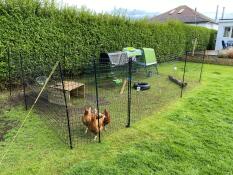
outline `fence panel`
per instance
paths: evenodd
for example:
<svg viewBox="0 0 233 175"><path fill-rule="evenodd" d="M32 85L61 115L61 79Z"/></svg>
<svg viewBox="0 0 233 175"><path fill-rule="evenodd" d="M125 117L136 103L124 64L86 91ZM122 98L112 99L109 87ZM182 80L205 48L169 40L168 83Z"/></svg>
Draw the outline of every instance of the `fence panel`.
<svg viewBox="0 0 233 175"><path fill-rule="evenodd" d="M86 63L82 65L74 64L67 67L66 54L73 54L71 53L65 53L59 58L60 64L56 68L48 82L35 107L35 112L47 123L49 127L55 131L60 139L71 147L89 143L96 143L99 141L107 139L108 135L118 131L120 129L129 126L145 117L150 116L181 96L182 88L184 93L188 90L194 88L198 84L204 64L200 64L185 62L188 57L204 59L204 51L202 52L195 52L193 56L189 51L186 56L182 57L170 54L159 60L171 60L167 62L145 66L137 64L136 60L129 58L121 60L121 57L114 61L109 59L102 58L90 63ZM47 56L46 53L39 53L33 52L16 54L12 48L11 52L6 52L7 59L10 57L8 66L11 77L6 84L7 89L13 89L11 95L15 101L25 104L27 108L31 107L50 74L55 63L44 64ZM30 59L43 60L34 64ZM110 56L116 56L115 54Z"/></svg>

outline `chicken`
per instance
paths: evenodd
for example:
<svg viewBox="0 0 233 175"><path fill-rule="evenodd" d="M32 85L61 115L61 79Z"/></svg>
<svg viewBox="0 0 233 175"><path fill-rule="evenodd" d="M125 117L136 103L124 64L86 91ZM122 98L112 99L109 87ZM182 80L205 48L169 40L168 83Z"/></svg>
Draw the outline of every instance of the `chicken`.
<svg viewBox="0 0 233 175"><path fill-rule="evenodd" d="M99 116L98 113L96 109L95 108L95 112L93 114L90 107L88 110L86 108L84 114L82 117L82 120L83 124L87 127L85 132L86 134L88 130L92 132L95 135L94 140L98 139L97 138L97 134L103 130L104 128L105 130L105 126L109 124L111 119L110 120L110 115L108 111L105 109L103 113L99 113ZM99 117L99 121L98 122L98 117Z"/></svg>
<svg viewBox="0 0 233 175"><path fill-rule="evenodd" d="M108 125L109 124L111 120L110 118L110 114L105 108L104 113L105 116L104 121L104 130L106 130L106 125Z"/></svg>
<svg viewBox="0 0 233 175"><path fill-rule="evenodd" d="M88 129L88 127L90 124L93 117L94 117L96 116L92 113L91 108L91 107L87 109L86 107L83 117L82 115L82 121L83 123L86 127L85 133L87 133Z"/></svg>
<svg viewBox="0 0 233 175"><path fill-rule="evenodd" d="M88 128L95 136L94 139L95 141L97 138L97 134L103 130L104 128L104 123L105 115L101 114L99 114L99 121L98 119L98 115L95 114L95 117L93 117Z"/></svg>

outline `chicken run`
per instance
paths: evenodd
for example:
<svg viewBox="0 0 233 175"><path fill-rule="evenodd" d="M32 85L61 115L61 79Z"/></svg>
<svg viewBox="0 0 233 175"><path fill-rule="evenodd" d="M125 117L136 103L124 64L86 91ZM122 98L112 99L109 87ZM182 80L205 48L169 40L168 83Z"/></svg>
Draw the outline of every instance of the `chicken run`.
<svg viewBox="0 0 233 175"><path fill-rule="evenodd" d="M157 61L145 64L136 64L136 58L127 57L124 52L117 52L109 54L101 54L100 60L96 59L81 66L77 64L73 64L67 71L66 66L66 58L73 53L65 53L60 59L59 63L55 67L54 63L30 65L25 62L23 58L32 58L36 60L38 56L39 59L46 58L47 54L24 53L19 56L12 53L6 55L10 56L8 59L10 99L19 99L20 102L24 102L25 108L28 111L34 104L34 110L57 135L63 142L72 148L81 144L101 142L106 136L115 132L122 128L129 127L133 123L138 121L144 117L150 115L153 109L162 106L166 98L173 99L181 95L183 91L186 87L183 86L179 87L168 79L168 75L172 75L183 82L187 81L191 87L197 82L194 77L189 77L189 67L186 68L187 51L185 57L179 59L173 54L171 58L176 57L176 63L163 63L159 67ZM134 85L143 82L151 86L145 90L139 88L135 88ZM203 62L201 68L197 67L196 69L200 70L200 80L202 72ZM199 52L199 56L203 57L204 62L204 52ZM37 103L33 104L39 95ZM36 71L31 71L34 67L36 67ZM150 53L154 54L150 48ZM54 70L50 69L54 66ZM12 89L15 89L13 94ZM161 60L164 59L157 57ZM42 93L39 92L43 89ZM119 61L114 60L115 58Z"/></svg>

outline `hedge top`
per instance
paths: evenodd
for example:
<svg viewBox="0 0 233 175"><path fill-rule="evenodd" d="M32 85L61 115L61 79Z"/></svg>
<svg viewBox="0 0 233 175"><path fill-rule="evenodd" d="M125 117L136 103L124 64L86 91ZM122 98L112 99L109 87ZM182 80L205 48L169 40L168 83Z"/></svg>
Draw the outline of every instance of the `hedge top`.
<svg viewBox="0 0 233 175"><path fill-rule="evenodd" d="M32 72L50 68L50 65L59 59L61 59L65 65L65 69L74 73L79 73L84 66L87 63L94 57L98 57L100 52L107 51L109 52L119 50L130 45L136 48L154 48L158 57L158 62L166 61L168 55L182 55L185 50L192 47L192 41L196 34L198 40L198 44L208 48L213 44L215 31L204 28L187 25L176 21L172 21L165 23L153 23L146 20L131 20L118 15L101 14L97 14L84 9L79 10L71 7L67 7L59 9L53 1L29 0L0 0L0 57L2 57L0 64L0 82L6 79L7 69L7 57L6 48L10 45L12 64L18 63L18 56L20 52L23 54L25 68L27 72Z"/></svg>

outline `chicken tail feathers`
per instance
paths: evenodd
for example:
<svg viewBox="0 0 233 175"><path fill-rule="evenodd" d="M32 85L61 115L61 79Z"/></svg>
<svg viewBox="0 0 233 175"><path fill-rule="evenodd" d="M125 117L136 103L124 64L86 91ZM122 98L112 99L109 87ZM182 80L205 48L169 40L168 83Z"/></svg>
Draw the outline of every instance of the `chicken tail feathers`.
<svg viewBox="0 0 233 175"><path fill-rule="evenodd" d="M105 116L104 121L104 126L110 123L111 119L110 118L110 114L105 108L104 113Z"/></svg>

